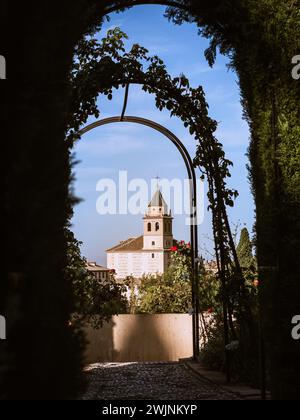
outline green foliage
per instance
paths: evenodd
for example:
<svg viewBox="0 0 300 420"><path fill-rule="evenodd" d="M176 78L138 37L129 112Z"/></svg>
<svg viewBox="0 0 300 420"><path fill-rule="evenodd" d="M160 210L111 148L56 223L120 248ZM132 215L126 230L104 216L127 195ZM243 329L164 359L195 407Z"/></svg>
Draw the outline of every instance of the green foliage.
<svg viewBox="0 0 300 420"><path fill-rule="evenodd" d="M190 245L182 241L172 248L171 255L171 261L169 269L163 275L149 276L144 276L139 287L139 301L138 311L142 313L187 313L191 311L192 307L191 264L190 252L191 252ZM199 289L199 307L201 312L211 312L218 309L220 304L219 302L220 294L219 281L215 275L206 271L203 265L198 279Z"/></svg>
<svg viewBox="0 0 300 420"><path fill-rule="evenodd" d="M191 310L192 306L191 273L190 256L190 245L182 241L176 246L172 247L171 254L171 260L169 269L163 275L151 276L146 276L141 279L141 284L139 288L139 311L143 313L187 313Z"/></svg>
<svg viewBox="0 0 300 420"><path fill-rule="evenodd" d="M245 229L242 229L240 240L237 249L237 253L241 267L244 269L249 269L253 266L254 262L254 260L252 250L252 245L249 233L246 227Z"/></svg>
<svg viewBox="0 0 300 420"><path fill-rule="evenodd" d="M224 340L224 327L223 322L221 316L214 313L213 317L207 322L206 331L206 335L204 344L201 349L200 355L200 359L203 364L208 368L213 370L225 372L225 363Z"/></svg>
<svg viewBox="0 0 300 420"><path fill-rule="evenodd" d="M165 273L163 276L159 275L155 276L148 276L141 279L141 285L139 288L140 297L139 298L139 312L144 313L156 314L157 313L188 313L191 307L191 286L189 280L180 279L174 280L171 275L171 273Z"/></svg>
<svg viewBox="0 0 300 420"><path fill-rule="evenodd" d="M103 321L108 321L112 315L126 313L127 309L127 301L125 296L126 288L118 284L115 279L112 273L109 279L104 282L96 280L88 271L86 267L86 260L81 256L80 247L81 243L74 238L74 234L70 230L66 229L66 233L68 246L68 262L65 273L67 279L71 282L73 290L75 304L73 320L79 321L79 326L84 322L90 323L96 328L103 325Z"/></svg>
<svg viewBox="0 0 300 420"><path fill-rule="evenodd" d="M206 269L203 262L200 267L198 286L198 290L199 294L198 298L199 302L199 309L201 313L222 313L222 309L221 288L219 279L217 274L213 273Z"/></svg>

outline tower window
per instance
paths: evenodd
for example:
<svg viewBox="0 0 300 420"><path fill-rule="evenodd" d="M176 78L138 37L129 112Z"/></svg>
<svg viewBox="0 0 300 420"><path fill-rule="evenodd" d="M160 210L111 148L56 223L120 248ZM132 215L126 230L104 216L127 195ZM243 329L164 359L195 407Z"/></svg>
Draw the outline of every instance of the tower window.
<svg viewBox="0 0 300 420"><path fill-rule="evenodd" d="M160 227L159 223L157 221L155 225L155 230L158 231L159 231Z"/></svg>
<svg viewBox="0 0 300 420"><path fill-rule="evenodd" d="M155 246L155 241L152 241L152 246Z"/></svg>
<svg viewBox="0 0 300 420"><path fill-rule="evenodd" d="M151 232L152 229L151 224L152 223L148 223L148 228L147 226L148 232Z"/></svg>
<svg viewBox="0 0 300 420"><path fill-rule="evenodd" d="M153 253L152 255L152 259L154 259L155 258L155 254Z"/></svg>

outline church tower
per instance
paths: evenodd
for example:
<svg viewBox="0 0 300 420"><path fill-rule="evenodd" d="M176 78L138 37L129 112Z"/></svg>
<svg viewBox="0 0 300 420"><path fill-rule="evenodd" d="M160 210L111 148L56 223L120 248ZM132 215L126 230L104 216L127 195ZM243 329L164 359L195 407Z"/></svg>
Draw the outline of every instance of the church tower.
<svg viewBox="0 0 300 420"><path fill-rule="evenodd" d="M107 268L115 270L117 279L124 279L130 275L137 279L141 279L145 275L152 275L163 274L170 267L171 259L171 249L174 244L173 231L173 218L163 197L159 186L148 206L146 213L143 219L143 235L138 237L132 237L107 250Z"/></svg>
<svg viewBox="0 0 300 420"><path fill-rule="evenodd" d="M149 203L147 212L143 220L144 222L143 249L149 251L168 251L173 245L173 218L171 212L168 211L168 207L159 188L154 195L150 203Z"/></svg>

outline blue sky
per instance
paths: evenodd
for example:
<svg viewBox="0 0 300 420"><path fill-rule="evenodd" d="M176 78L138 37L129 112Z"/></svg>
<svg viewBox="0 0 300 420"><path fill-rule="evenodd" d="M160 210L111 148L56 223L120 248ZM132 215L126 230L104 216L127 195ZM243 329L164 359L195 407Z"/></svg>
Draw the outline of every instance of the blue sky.
<svg viewBox="0 0 300 420"><path fill-rule="evenodd" d="M248 161L246 155L249 142L249 129L242 117L242 111L236 74L226 68L227 59L219 55L216 65L211 70L204 57L204 52L208 45L208 41L198 36L196 25L186 24L177 27L163 17L164 8L159 6L138 6L124 13L111 15L111 21L105 24L100 35L104 35L109 28L119 27L129 35L128 45L138 43L147 48L152 56L156 54L165 61L169 72L173 77L183 73L189 78L192 86L202 85L206 93L206 97L210 107L210 116L217 120L219 124L217 135L223 144L228 158L234 163L230 185L238 190L240 194L234 209L230 209L230 219L233 224L245 224L252 231L254 215L253 199L250 190L246 165ZM76 206L73 221L73 229L77 238L83 242L82 251L83 255L90 260L106 264L105 250L128 237L139 236L142 232L142 223L141 216L99 215L96 210L96 202L100 194L95 190L98 179L107 178L118 180L119 170L127 170L129 179L143 178L148 181L158 176L162 178L186 178L186 171L179 153L173 145L159 134L141 126L123 123L98 128L84 136L75 149L76 157L80 162L74 170L76 178L74 185L76 195L83 201ZM151 95L145 93L137 86L131 86L127 114L152 119L173 131L184 142L193 158L196 148L196 143L178 119L170 117L168 112L161 112L156 109L154 99ZM113 102L100 96L99 103L102 118L119 115L122 109L124 93L121 89L114 94ZM210 214L206 213L203 223L199 227L201 252L210 257L208 252L212 251ZM189 229L184 222L185 216L176 216L174 223L174 234L177 239L189 240ZM206 196L203 205L207 208Z"/></svg>

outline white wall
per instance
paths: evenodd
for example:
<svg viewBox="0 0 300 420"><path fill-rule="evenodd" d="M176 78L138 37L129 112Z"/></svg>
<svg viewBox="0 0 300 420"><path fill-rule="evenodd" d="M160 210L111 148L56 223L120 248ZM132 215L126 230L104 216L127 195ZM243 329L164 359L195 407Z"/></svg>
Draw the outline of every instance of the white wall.
<svg viewBox="0 0 300 420"><path fill-rule="evenodd" d="M148 252L144 251L135 253L107 253L107 268L116 270L116 277L119 279L123 279L128 276L132 275L137 278L143 277L143 274L152 274L163 273L165 270L165 259L163 251L152 251ZM154 253L154 258L151 257Z"/></svg>

